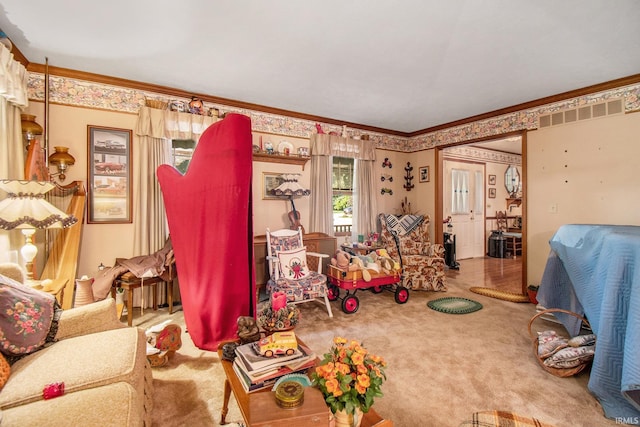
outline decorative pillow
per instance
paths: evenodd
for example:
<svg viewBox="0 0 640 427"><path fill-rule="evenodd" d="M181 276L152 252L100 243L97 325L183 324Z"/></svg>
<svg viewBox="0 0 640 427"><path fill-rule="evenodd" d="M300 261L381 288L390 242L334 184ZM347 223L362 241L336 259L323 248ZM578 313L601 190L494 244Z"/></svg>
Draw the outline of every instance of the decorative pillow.
<svg viewBox="0 0 640 427"><path fill-rule="evenodd" d="M595 334L587 334L583 335L579 335L569 339L568 344L572 347L595 345L596 338Z"/></svg>
<svg viewBox="0 0 640 427"><path fill-rule="evenodd" d="M281 237L270 234L270 244L271 248L277 252L291 250L296 249L300 249L300 239L298 234L290 236Z"/></svg>
<svg viewBox="0 0 640 427"><path fill-rule="evenodd" d="M581 364L586 363L593 359L595 352L595 346L583 346L581 347L567 347L558 351L550 357L547 358L543 361L546 366L558 368L569 368L577 366Z"/></svg>
<svg viewBox="0 0 640 427"><path fill-rule="evenodd" d="M53 323L55 308L55 300L54 296L21 284L0 274L0 332L0 351L11 361L16 356L22 356L33 352L41 348L45 343Z"/></svg>
<svg viewBox="0 0 640 427"><path fill-rule="evenodd" d="M296 249L287 251L280 251L278 254L281 276L288 279L297 280L302 279L309 275L309 271L306 258L306 247Z"/></svg>
<svg viewBox="0 0 640 427"><path fill-rule="evenodd" d="M7 381L9 377L10 373L10 366L9 364L1 353L0 354L0 389L1 391L3 387Z"/></svg>
<svg viewBox="0 0 640 427"><path fill-rule="evenodd" d="M556 332L552 330L547 330L549 331L538 332L538 355L542 358L546 358L550 356L559 350L568 346L567 339L561 336L558 336Z"/></svg>

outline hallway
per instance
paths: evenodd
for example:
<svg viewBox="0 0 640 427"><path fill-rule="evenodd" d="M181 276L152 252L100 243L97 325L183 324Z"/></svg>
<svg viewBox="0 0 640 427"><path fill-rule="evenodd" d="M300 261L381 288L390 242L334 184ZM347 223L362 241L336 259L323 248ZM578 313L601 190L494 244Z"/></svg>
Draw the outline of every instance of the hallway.
<svg viewBox="0 0 640 427"><path fill-rule="evenodd" d="M516 259L510 258L497 258L485 256L481 257L459 260L460 268L459 270L446 269L446 276L470 283L474 286L491 288L513 293L522 294L522 257L518 256Z"/></svg>

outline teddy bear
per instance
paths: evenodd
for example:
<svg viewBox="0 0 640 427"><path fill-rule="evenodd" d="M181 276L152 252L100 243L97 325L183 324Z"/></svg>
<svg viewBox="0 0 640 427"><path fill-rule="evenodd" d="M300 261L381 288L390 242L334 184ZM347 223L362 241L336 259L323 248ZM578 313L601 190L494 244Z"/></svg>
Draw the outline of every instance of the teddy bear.
<svg viewBox="0 0 640 427"><path fill-rule="evenodd" d="M400 270L400 266L398 262L393 260L389 255L386 249L378 249L370 253L369 255L373 260L380 268L381 271L385 274L390 274L394 271Z"/></svg>
<svg viewBox="0 0 640 427"><path fill-rule="evenodd" d="M336 267L348 271L361 271L363 279L367 282L371 280L371 275L365 266L366 266L366 262L359 256L353 256L345 251L338 249L334 255L331 259L331 264Z"/></svg>

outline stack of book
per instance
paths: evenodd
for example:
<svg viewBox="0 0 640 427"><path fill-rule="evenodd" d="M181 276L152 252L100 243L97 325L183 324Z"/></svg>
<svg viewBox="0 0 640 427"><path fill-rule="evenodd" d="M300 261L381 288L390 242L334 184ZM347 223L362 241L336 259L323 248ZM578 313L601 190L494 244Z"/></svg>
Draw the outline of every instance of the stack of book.
<svg viewBox="0 0 640 427"><path fill-rule="evenodd" d="M278 379L285 375L296 373L306 373L307 370L315 365L316 355L307 347L299 343L296 351L291 355L287 355L268 357L259 355L256 349L256 343L249 343L236 347L236 356L233 363L233 367L244 388L247 393L251 393L268 387L272 387Z"/></svg>

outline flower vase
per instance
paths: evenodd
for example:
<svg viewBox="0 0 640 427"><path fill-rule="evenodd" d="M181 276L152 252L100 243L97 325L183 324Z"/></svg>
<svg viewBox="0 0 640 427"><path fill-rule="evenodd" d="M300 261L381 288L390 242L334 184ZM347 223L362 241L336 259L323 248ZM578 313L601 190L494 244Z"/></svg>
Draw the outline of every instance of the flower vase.
<svg viewBox="0 0 640 427"><path fill-rule="evenodd" d="M344 410L339 410L333 415L335 423L334 422L335 427L360 427L363 417L363 413L360 408L356 408L355 414L349 414Z"/></svg>
<svg viewBox="0 0 640 427"><path fill-rule="evenodd" d="M76 287L75 292L74 307L77 307L89 304L94 302L95 300L93 292L92 287L94 280L93 278L88 278L86 275L81 278L75 280Z"/></svg>

